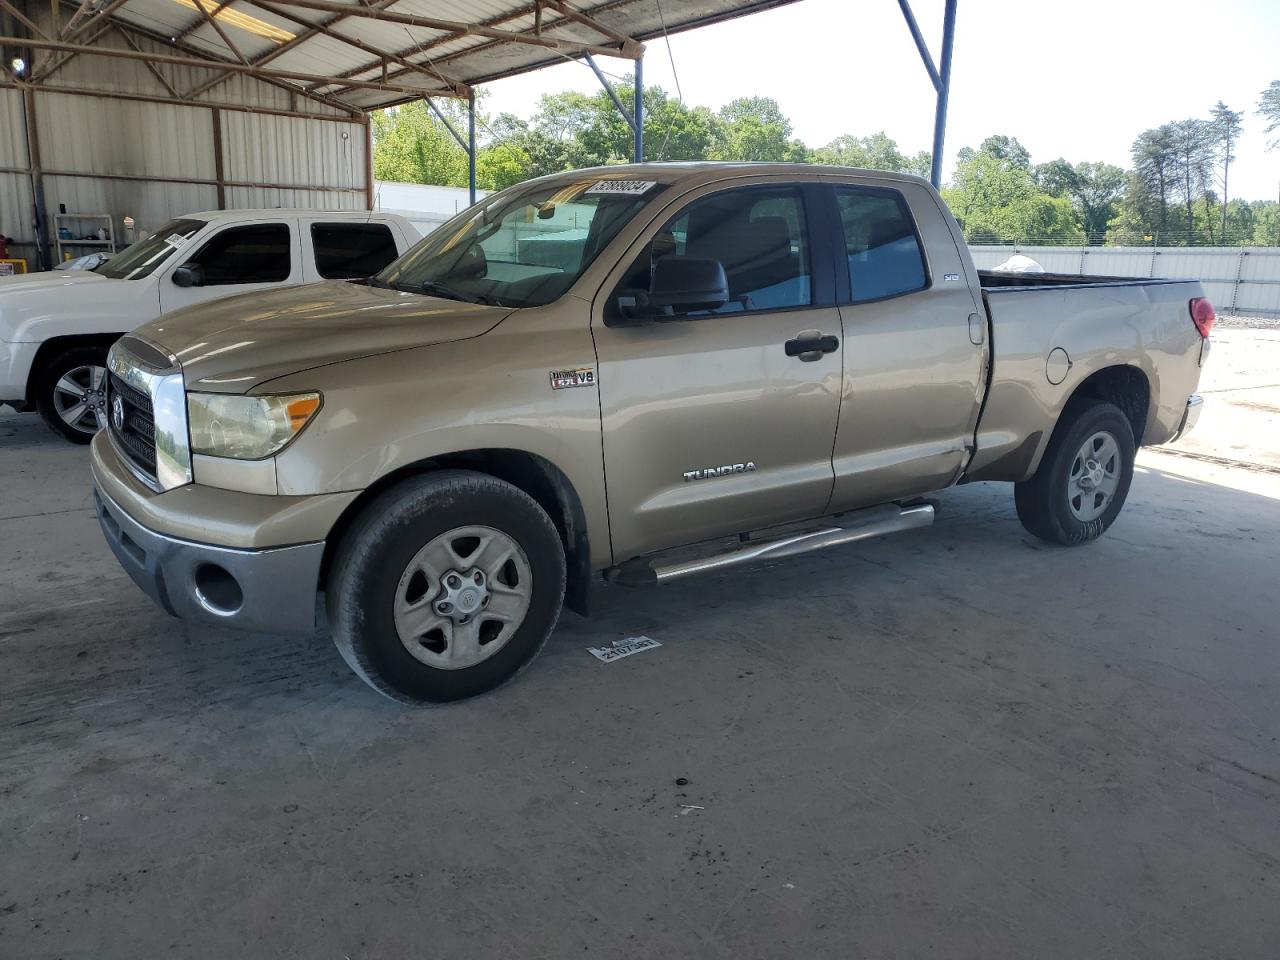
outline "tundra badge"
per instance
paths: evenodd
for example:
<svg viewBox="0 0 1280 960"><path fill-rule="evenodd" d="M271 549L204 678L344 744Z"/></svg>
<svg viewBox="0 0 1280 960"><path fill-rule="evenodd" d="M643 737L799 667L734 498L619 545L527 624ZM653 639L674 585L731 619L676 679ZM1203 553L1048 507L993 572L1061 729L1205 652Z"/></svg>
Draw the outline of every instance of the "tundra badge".
<svg viewBox="0 0 1280 960"><path fill-rule="evenodd" d="M730 475L756 471L756 465L752 460L747 462L711 467L707 467L683 472L683 479L687 482L689 481L721 477Z"/></svg>
<svg viewBox="0 0 1280 960"><path fill-rule="evenodd" d="M596 385L595 371L591 368L575 368L577 369L556 370L550 371L550 380L552 389L556 390L577 387L587 387Z"/></svg>

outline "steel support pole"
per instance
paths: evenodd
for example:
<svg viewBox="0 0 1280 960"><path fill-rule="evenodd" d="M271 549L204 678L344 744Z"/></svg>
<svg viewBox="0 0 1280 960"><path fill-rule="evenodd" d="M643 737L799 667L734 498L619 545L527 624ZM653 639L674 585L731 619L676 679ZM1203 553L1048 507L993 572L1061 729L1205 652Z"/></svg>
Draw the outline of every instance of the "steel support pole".
<svg viewBox="0 0 1280 960"><path fill-rule="evenodd" d="M643 84L643 55L635 60L633 118L634 144L633 159L636 164L644 162L644 125Z"/></svg>
<svg viewBox="0 0 1280 960"><path fill-rule="evenodd" d="M476 172L476 161L477 155L476 138L475 95L473 89L468 99L468 160L469 194L470 205L474 205L477 199Z"/></svg>
<svg viewBox="0 0 1280 960"><path fill-rule="evenodd" d="M940 84L937 97L931 171L930 179L935 188L941 186L944 144L949 95L957 0L946 0L944 18L941 60L939 75Z"/></svg>

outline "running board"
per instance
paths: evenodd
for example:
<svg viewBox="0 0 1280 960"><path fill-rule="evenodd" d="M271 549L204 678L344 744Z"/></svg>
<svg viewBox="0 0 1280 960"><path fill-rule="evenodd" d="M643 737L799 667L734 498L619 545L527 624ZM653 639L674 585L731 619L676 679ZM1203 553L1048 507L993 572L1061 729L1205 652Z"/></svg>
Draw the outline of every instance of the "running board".
<svg viewBox="0 0 1280 960"><path fill-rule="evenodd" d="M902 507L892 504L860 510L847 515L843 524L758 543L707 557L654 567L650 557L632 560L606 571L606 580L623 585L639 585L665 582L690 575L720 570L745 563L781 558L930 525L936 516L933 504L915 504Z"/></svg>

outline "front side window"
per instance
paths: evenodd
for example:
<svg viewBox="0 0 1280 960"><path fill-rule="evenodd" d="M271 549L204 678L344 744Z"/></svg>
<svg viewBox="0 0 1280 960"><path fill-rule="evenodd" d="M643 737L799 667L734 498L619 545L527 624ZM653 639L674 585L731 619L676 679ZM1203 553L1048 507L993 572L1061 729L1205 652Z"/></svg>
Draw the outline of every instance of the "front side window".
<svg viewBox="0 0 1280 960"><path fill-rule="evenodd" d="M801 190L793 187L773 188L746 187L725 191L692 202L659 230L635 267L629 272L623 286L647 289L651 264L668 255L717 260L724 268L730 300L718 308L691 313L698 315L784 309L811 305L812 299L812 266Z"/></svg>
<svg viewBox="0 0 1280 960"><path fill-rule="evenodd" d="M385 224L355 222L351 223L312 223L311 236L317 273L324 279L349 280L366 278L382 270L397 257L395 242L390 230Z"/></svg>
<svg viewBox="0 0 1280 960"><path fill-rule="evenodd" d="M904 198L895 190L849 186L836 188L838 209L843 229L852 302L873 301L923 289L928 285L924 260L910 211Z"/></svg>
<svg viewBox="0 0 1280 960"><path fill-rule="evenodd" d="M281 282L287 281L292 271L290 228L286 224L278 223L228 228L212 237L187 263L201 268L204 286Z"/></svg>
<svg viewBox="0 0 1280 960"><path fill-rule="evenodd" d="M561 298L621 229L665 187L665 183L577 176L508 189L473 207L439 228L374 278L372 284L418 293L467 301L515 307L542 306Z"/></svg>
<svg viewBox="0 0 1280 960"><path fill-rule="evenodd" d="M191 219L177 219L166 224L149 237L135 243L95 268L94 272L113 279L139 279L150 275L205 226L207 222Z"/></svg>

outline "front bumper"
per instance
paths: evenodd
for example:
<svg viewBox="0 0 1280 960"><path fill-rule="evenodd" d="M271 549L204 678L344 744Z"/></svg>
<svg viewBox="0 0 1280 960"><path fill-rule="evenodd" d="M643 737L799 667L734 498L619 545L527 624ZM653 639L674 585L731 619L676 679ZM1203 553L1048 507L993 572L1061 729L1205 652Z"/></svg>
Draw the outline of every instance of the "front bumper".
<svg viewBox="0 0 1280 960"><path fill-rule="evenodd" d="M110 548L131 578L157 604L172 615L187 620L273 633L309 633L315 629L315 613L320 569L325 543L320 542L257 550L222 547L178 539L152 531L133 519L95 483L94 499L99 521Z"/></svg>
<svg viewBox="0 0 1280 960"><path fill-rule="evenodd" d="M1192 394L1188 399L1184 413L1178 429L1169 442L1174 442L1186 435L1193 429L1198 421L1203 405L1203 399L1200 395Z"/></svg>

